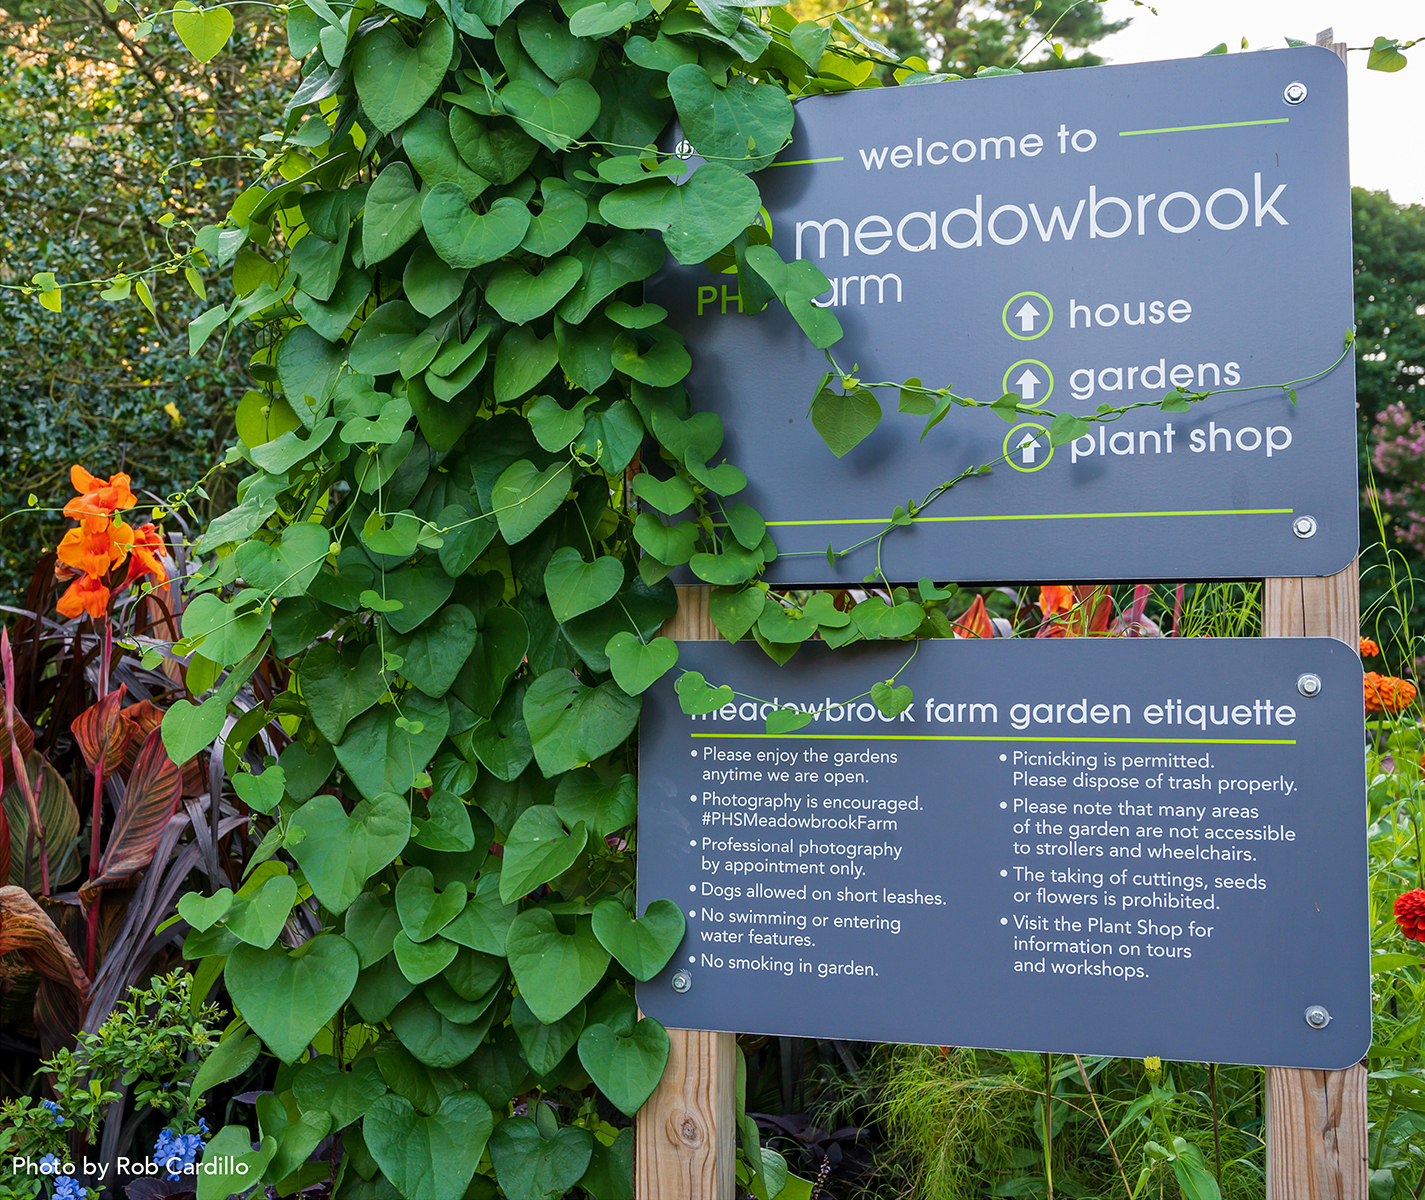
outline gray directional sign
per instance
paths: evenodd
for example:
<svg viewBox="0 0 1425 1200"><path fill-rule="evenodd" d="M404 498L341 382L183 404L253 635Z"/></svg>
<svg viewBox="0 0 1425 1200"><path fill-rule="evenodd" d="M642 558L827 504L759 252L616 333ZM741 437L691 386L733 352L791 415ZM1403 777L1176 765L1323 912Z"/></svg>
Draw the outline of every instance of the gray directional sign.
<svg viewBox="0 0 1425 1200"><path fill-rule="evenodd" d="M859 581L876 563L870 546L829 567L825 550L850 546L878 530L893 512L971 465L1005 461L958 487L884 542L881 563L891 579L1164 578L1323 574L1344 568L1358 548L1353 358L1295 390L1296 401L1273 385L1324 373L1340 357L1353 319L1345 67L1329 50L1307 48L810 97L797 105L793 142L760 178L773 245L785 259L811 259L833 283L818 301L839 317L847 335L833 353L862 380L919 379L989 403L1009 392L1046 411L1084 414L1181 390L1227 389L1182 415L1143 410L1052 447L1043 420L956 409L921 441L925 417L897 411L896 393L884 393L881 425L843 460L832 457L806 416L824 361L778 305L757 316L741 313L737 274L671 264L647 289L686 338L696 365L687 383L695 408L719 412L727 429L726 451L753 481L743 498L767 516L781 555L767 574L776 583Z"/></svg>
<svg viewBox="0 0 1425 1200"><path fill-rule="evenodd" d="M785 1035L1338 1069L1360 1060L1371 1039L1361 666L1351 648L1330 639L1076 639L925 641L899 679L915 691L912 705L888 720L861 694L905 663L905 645L828 651L809 644L783 669L748 644L683 643L681 664L741 694L708 716L683 715L667 678L650 691L641 726L638 887L639 909L662 897L683 905L688 931L666 971L637 990L640 1007L668 1026ZM792 734L764 733L769 704L801 706L815 717Z"/></svg>

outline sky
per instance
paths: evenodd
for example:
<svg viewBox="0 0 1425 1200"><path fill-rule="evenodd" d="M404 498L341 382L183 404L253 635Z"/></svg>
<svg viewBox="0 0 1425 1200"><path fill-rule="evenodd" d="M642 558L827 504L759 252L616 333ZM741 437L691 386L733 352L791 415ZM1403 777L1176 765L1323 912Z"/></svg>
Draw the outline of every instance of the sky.
<svg viewBox="0 0 1425 1200"><path fill-rule="evenodd" d="M1130 27L1092 47L1110 63L1128 63L1196 56L1225 41L1234 53L1245 35L1251 50L1284 46L1286 36L1314 43L1318 32L1331 26L1336 41L1346 41L1349 47L1369 47L1379 34L1405 42L1425 34L1425 0L1152 0L1158 16L1126 0L1104 0L1104 15L1110 22L1133 17ZM1396 74L1367 70L1365 50L1348 53L1352 185L1389 192L1398 203L1425 203L1425 44L1406 53L1410 65Z"/></svg>

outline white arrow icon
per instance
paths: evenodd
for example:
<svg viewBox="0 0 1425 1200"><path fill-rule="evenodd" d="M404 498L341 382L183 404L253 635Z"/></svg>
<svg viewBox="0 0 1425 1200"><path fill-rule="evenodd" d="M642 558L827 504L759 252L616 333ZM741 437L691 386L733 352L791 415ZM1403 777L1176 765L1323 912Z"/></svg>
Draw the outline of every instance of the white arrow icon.
<svg viewBox="0 0 1425 1200"><path fill-rule="evenodd" d="M1040 381L1030 368L1026 368L1020 376L1014 381L1016 386L1020 389L1021 396L1024 401L1030 401L1034 400L1037 387Z"/></svg>
<svg viewBox="0 0 1425 1200"><path fill-rule="evenodd" d="M1043 314L1027 299L1022 306L1013 314L1019 319L1022 333L1033 333L1036 319Z"/></svg>
<svg viewBox="0 0 1425 1200"><path fill-rule="evenodd" d="M1030 433L1026 432L1016 448L1021 452L1023 462L1026 466L1035 464L1036 459L1036 452L1039 445L1038 439Z"/></svg>

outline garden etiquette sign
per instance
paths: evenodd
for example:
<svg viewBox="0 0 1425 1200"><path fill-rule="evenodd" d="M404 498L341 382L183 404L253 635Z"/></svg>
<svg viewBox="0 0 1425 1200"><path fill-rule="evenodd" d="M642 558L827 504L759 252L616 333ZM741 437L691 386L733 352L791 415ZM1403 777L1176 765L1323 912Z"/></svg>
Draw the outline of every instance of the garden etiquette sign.
<svg viewBox="0 0 1425 1200"><path fill-rule="evenodd" d="M803 280L801 304L835 315L846 335L830 355L856 386L817 387L829 363L785 310L751 316L731 259L667 267L648 286L693 352L688 386L697 406L723 418L729 454L751 480L743 497L766 517L780 552L765 578L787 585L857 581L878 566L890 579L1194 578L1333 573L1353 559L1358 537L1353 360L1342 348L1353 322L1344 64L1330 51L1311 48L985 80L968 89L903 86L800 102L791 142L759 176L766 234L783 260L820 267L830 286L818 295ZM966 480L886 541L826 563L828 542L837 552L862 541L965 469L994 462L994 472ZM863 382L910 376L976 399L990 411L951 408L937 396L889 387L877 401ZM1054 412L1102 407L1133 410L1093 428L1053 424Z"/></svg>
<svg viewBox="0 0 1425 1200"><path fill-rule="evenodd" d="M889 718L871 700L845 701L865 678L893 675L906 657L886 647L838 653L816 648L778 669L750 646L684 644L684 663L714 679L736 679L743 693L706 713L680 713L669 682L655 686L641 726L640 895L677 898L687 913L687 935L671 963L639 990L640 1008L669 1026L804 1036L1339 1069L1359 1061L1371 1041L1365 846L1361 831L1361 665L1351 649L1331 639L1083 639L927 641L896 679L914 688L915 702ZM801 728L771 735L764 718L779 703L813 714Z"/></svg>

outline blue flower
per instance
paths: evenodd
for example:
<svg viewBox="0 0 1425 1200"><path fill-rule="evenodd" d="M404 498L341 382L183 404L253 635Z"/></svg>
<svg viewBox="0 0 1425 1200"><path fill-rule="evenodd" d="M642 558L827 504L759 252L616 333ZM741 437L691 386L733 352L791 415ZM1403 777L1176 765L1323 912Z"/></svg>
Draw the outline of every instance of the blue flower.
<svg viewBox="0 0 1425 1200"><path fill-rule="evenodd" d="M154 1150L154 1160L169 1171L168 1178L171 1182L180 1180L184 1169L191 1169L206 1145L200 1134L176 1134L167 1128L159 1133ZM202 1125L203 1131L206 1132L206 1126Z"/></svg>
<svg viewBox="0 0 1425 1200"><path fill-rule="evenodd" d="M55 1181L54 1200L86 1200L88 1191L71 1176L65 1175L59 1175Z"/></svg>
<svg viewBox="0 0 1425 1200"><path fill-rule="evenodd" d="M39 1171L42 1175L52 1175L58 1173L60 1165L60 1160L57 1155L51 1153L42 1157L38 1165Z"/></svg>
<svg viewBox="0 0 1425 1200"><path fill-rule="evenodd" d="M43 1106L53 1114L55 1118L55 1124L58 1126L66 1124L63 1114L60 1111L56 1102L49 1100L42 1101Z"/></svg>

